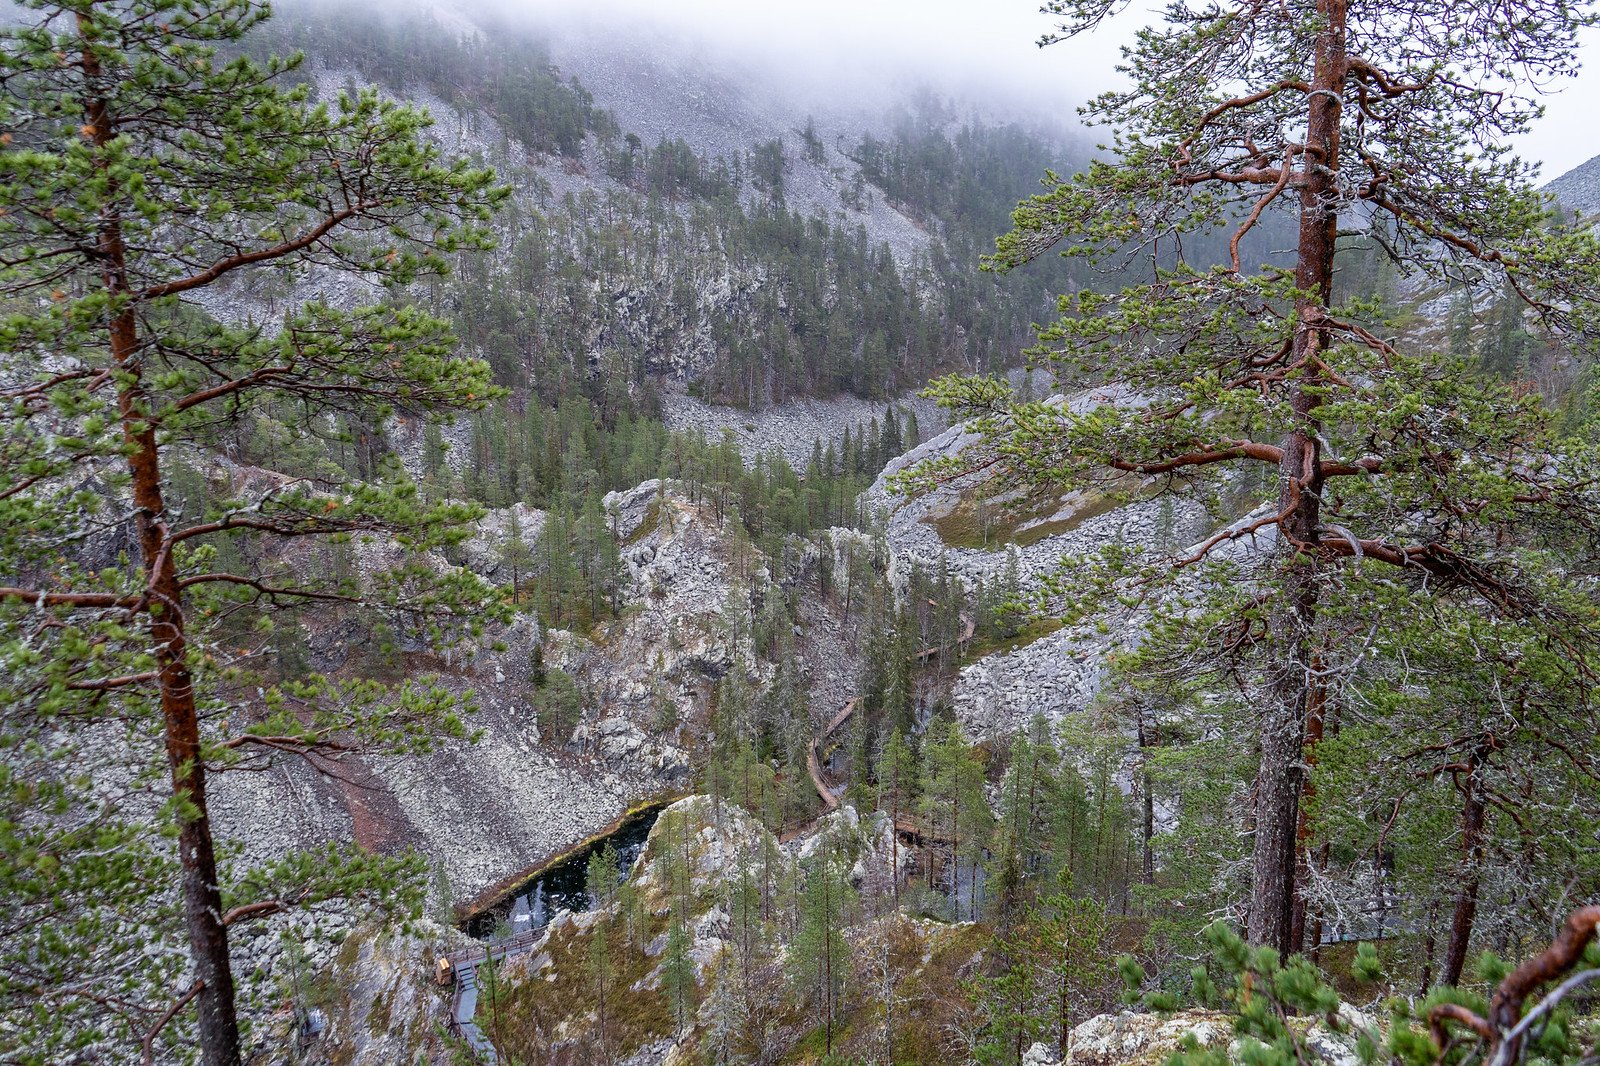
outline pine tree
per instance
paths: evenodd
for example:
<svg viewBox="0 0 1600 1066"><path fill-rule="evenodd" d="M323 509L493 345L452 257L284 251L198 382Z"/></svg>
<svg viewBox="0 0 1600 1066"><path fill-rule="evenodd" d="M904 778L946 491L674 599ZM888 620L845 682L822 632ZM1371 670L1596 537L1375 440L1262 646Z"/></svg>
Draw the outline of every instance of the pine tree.
<svg viewBox="0 0 1600 1066"><path fill-rule="evenodd" d="M615 1008L612 1002L612 986L614 982L613 945L613 919L603 911L590 928L585 956L585 967L595 1000L595 1019L593 1033L598 1061L604 1063L611 1062L613 1040L611 1020Z"/></svg>
<svg viewBox="0 0 1600 1066"><path fill-rule="evenodd" d="M704 1014L708 1017L699 1048L704 1061L712 1066L729 1066L734 1063L748 1061L737 1053L736 1048L744 1033L745 1020L742 1016L732 949L723 946L714 961L715 977Z"/></svg>
<svg viewBox="0 0 1600 1066"><path fill-rule="evenodd" d="M496 394L483 363L454 359L446 323L399 303L343 311L315 301L290 310L277 333L220 326L190 303L203 288L315 262L398 285L444 270L451 252L489 244L484 221L505 195L488 172L445 160L419 140L426 118L365 91L324 107L284 81L294 62L221 58L220 52L266 17L266 5L241 0L32 3L25 23L0 30L0 124L12 133L0 160L0 280L13 299L0 322L5 357L0 495L0 568L18 584L0 589L0 646L8 659L4 748L48 753L6 766L6 825L33 825L7 854L59 865L89 891L80 908L51 888L61 876L8 878L5 904L24 932L6 938L6 968L28 999L69 987L93 992L31 1013L22 1042L46 1059L93 1040L195 1046L208 1066L240 1061L229 929L295 905L346 894L419 904L425 871L409 860L294 855L248 877L219 869L207 801L210 775L251 758L351 747L415 751L462 730L454 696L415 684L392 700L380 686L305 678L270 687L260 702L236 641L223 647L218 620L238 609L379 601L424 620L441 639L458 638L501 609L483 582L412 565L358 588L299 573L214 569L226 543L248 539L259 552L293 539L355 534L393 538L418 551L460 542L474 508L427 504L378 457L374 432L390 414L475 410ZM344 478L260 492L241 487L205 514L179 512L172 482L175 452L215 446L215 427L239 410L272 411L280 405L321 430L358 425L362 485ZM161 740L132 752L152 781L165 765L169 800L160 830L80 789L87 743L118 722ZM178 911L121 909L160 897L119 898L115 928L143 927L155 941L146 951L94 928L106 913L92 883L124 884L134 870L173 890ZM85 569L70 558L93 527L125 531L128 555L107 568ZM135 1005L131 1015L98 1007L95 989ZM174 967L170 949L186 935L188 967ZM82 489L87 470L96 471L104 492ZM114 845L129 853L114 864L99 859Z"/></svg>
<svg viewBox="0 0 1600 1066"><path fill-rule="evenodd" d="M1112 971L1106 946L1111 926L1103 905L1056 892L1031 905L1023 921L1002 933L995 946L1000 971L980 981L981 990L991 1007L984 1045L988 1061L1019 1063L1024 1049L1039 1037L1053 1037L1058 1057L1068 1062L1074 1010L1107 983Z"/></svg>
<svg viewBox="0 0 1600 1066"><path fill-rule="evenodd" d="M1025 729L1016 731L1012 738L1007 772L1001 783L999 819L990 861L993 898L999 925L1004 929L1027 901L1033 880L1042 866L1043 845L1048 838L1047 814L1055 791L1055 773L1058 757L1047 719L1037 714Z"/></svg>
<svg viewBox="0 0 1600 1066"><path fill-rule="evenodd" d="M660 821L659 841L661 850L658 876L664 877L669 897L668 929L662 964L662 988L672 1007L676 1031L682 1031L690 1021L697 994L697 966L691 953L692 941L689 925L692 896L689 816L685 810L669 811Z"/></svg>
<svg viewBox="0 0 1600 1066"><path fill-rule="evenodd" d="M585 875L585 885L591 910L607 906L615 899L622 877L618 854L609 839L602 847L592 852L586 864Z"/></svg>
<svg viewBox="0 0 1600 1066"><path fill-rule="evenodd" d="M695 961L690 953L691 942L685 917L675 908L669 920L662 965L662 989L672 1007L675 1031L681 1031L689 1024L696 997Z"/></svg>
<svg viewBox="0 0 1600 1066"><path fill-rule="evenodd" d="M1275 7L1177 9L1159 31L1141 33L1125 61L1133 85L1094 100L1087 115L1118 128L1111 156L1020 205L991 265L1011 270L1057 246L1093 264L1116 264L1124 253L1158 247L1153 279L1107 295L1089 288L1062 298L1063 319L1040 332L1040 349L1068 377L1116 389L1081 407L1013 402L1001 382L967 379L939 386L946 402L983 412L976 425L988 444L940 467L995 460L1011 482L1065 492L1128 473L1187 494L1251 465L1274 472L1276 502L1247 521L1225 527L1189 555L1142 559L1114 551L1063 574L1050 588L1077 605L1099 604L1134 581L1147 591L1178 572L1212 572L1211 625L1190 631L1198 643L1242 625L1265 634L1247 649L1260 712L1248 940L1292 952L1308 717L1322 701L1320 621L1342 614L1348 585L1376 568L1512 621L1543 618L1589 644L1593 625L1560 560L1595 541L1592 454L1556 439L1539 404L1442 355L1408 352L1381 338L1372 310L1334 287L1343 230L1371 220L1406 268L1442 280L1509 285L1547 327L1582 331L1594 327L1600 245L1589 232L1555 227L1525 165L1502 147L1538 114L1534 87L1575 70L1574 35L1591 17L1586 5L1520 3L1476 10L1442 37L1411 18L1413 4L1357 5L1345 0L1299 0ZM1252 230L1278 216L1299 230L1291 266L1258 266ZM1110 0L1054 0L1062 37L1092 30L1114 6ZM1276 546L1244 579L1224 559L1241 538L1267 535ZM1228 238L1218 266L1191 263L1180 250L1197 230ZM1247 650L1223 640L1205 644L1213 656Z"/></svg>
<svg viewBox="0 0 1600 1066"><path fill-rule="evenodd" d="M931 727L923 742L924 768L923 816L927 827L936 830L948 845L951 865L948 874L952 912L958 920L962 917L960 895L961 871L964 865L973 869L970 906L973 915L977 913L979 892L976 865L988 840L993 818L982 789L983 772L954 717L940 717ZM932 863L930 859L929 876L932 884Z"/></svg>
<svg viewBox="0 0 1600 1066"><path fill-rule="evenodd" d="M513 505L507 511L507 525L499 553L501 565L509 571L513 602L520 596L520 579L525 575L535 555L527 542L519 513L520 507Z"/></svg>

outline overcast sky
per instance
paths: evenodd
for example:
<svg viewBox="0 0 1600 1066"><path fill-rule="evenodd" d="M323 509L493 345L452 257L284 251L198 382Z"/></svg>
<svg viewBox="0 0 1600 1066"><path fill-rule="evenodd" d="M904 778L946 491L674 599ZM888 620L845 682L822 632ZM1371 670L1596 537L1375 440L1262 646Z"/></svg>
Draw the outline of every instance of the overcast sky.
<svg viewBox="0 0 1600 1066"><path fill-rule="evenodd" d="M1026 101L1040 112L1071 119L1074 107L1090 94L1113 83L1119 44L1160 5L1149 0L1138 0L1114 24L1086 37L1040 50L1034 42L1054 25L1050 17L1039 13L1037 0L698 0L593 0L580 6L569 0L498 0L506 6L532 11L542 18L570 18L576 9L612 28L618 19L645 27L653 23L678 38L705 37L733 47L748 60L789 68L789 76L821 85L844 83L863 73L924 77L950 89L988 89L999 103ZM1600 33L1590 33L1583 49L1589 68L1550 100L1548 113L1538 128L1515 147L1526 157L1541 161L1547 181L1600 153Z"/></svg>

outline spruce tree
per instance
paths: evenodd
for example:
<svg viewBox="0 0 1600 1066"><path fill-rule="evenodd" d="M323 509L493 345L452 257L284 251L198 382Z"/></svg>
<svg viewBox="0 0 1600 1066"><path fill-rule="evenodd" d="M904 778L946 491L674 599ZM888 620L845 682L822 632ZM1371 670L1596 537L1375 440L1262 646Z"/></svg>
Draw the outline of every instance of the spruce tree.
<svg viewBox="0 0 1600 1066"><path fill-rule="evenodd" d="M496 395L483 363L455 358L446 324L399 302L348 310L313 301L290 310L277 330L221 326L193 305L204 289L312 266L357 272L392 287L444 271L451 252L489 245L485 220L505 195L488 172L445 159L421 140L426 116L363 91L323 106L287 81L296 61L222 57L268 10L252 0L26 2L23 16L1 32L0 281L9 297L0 326L5 363L0 391L0 573L0 645L6 661L5 749L49 754L7 762L6 825L27 826L4 902L25 932L6 938L7 991L38 1002L20 1039L46 1059L97 1039L129 1044L197 1044L207 1066L240 1061L229 929L272 913L338 895L392 897L410 860L293 855L247 877L220 865L207 803L211 774L276 756L372 749L418 750L461 729L454 698L422 684L391 695L378 686L301 678L256 690L247 650L225 620L241 611L268 618L280 608L379 601L416 632L442 641L470 634L499 600L482 581L409 562L357 585L259 565L221 569L223 558L258 558L292 540L361 535L417 552L463 540L473 507L427 504L378 457L375 432L391 415L470 410ZM283 410L324 434L358 426L359 475L234 484L203 513L181 507L172 487L177 452L205 453L240 413ZM141 812L85 788L111 733L122 732L141 780L167 776L158 832ZM45 861L71 871L84 909L64 917L61 875L43 876ZM155 943L140 955L95 927L147 929ZM188 984L166 952L178 936L188 939ZM173 922L160 897L169 887L179 900ZM126 549L95 552L106 530ZM146 876L135 901L117 887ZM127 1008L103 1010L108 994ZM246 539L257 551L230 554Z"/></svg>
<svg viewBox="0 0 1600 1066"><path fill-rule="evenodd" d="M879 808L889 814L891 822L891 873L895 903L898 908L900 897L900 885L899 826L914 808L917 786L917 771L915 754L900 730L895 729L890 734L879 759L877 776Z"/></svg>
<svg viewBox="0 0 1600 1066"><path fill-rule="evenodd" d="M798 930L789 952L791 976L818 1014L823 1025L825 1053L832 1054L835 1017L849 967L849 949L843 933L848 906L852 893L843 864L833 852L832 842L825 840L821 851L804 870L804 888L799 900Z"/></svg>

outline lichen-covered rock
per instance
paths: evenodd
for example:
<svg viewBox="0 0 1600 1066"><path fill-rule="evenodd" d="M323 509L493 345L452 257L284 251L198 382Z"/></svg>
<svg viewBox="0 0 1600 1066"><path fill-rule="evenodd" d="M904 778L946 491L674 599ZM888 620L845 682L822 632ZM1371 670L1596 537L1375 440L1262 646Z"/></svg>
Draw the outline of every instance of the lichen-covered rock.
<svg viewBox="0 0 1600 1066"><path fill-rule="evenodd" d="M478 523L476 534L460 546L461 564L473 573L501 584L509 584L515 576L526 582L530 577L528 564L524 563L520 575L514 575L507 565L507 550L514 532L519 536L530 555L543 530L548 515L543 511L518 502L510 507L488 511Z"/></svg>
<svg viewBox="0 0 1600 1066"><path fill-rule="evenodd" d="M1042 1043L1036 1042L1025 1051L1022 1057L1022 1066L1058 1066L1060 1060L1056 1056L1053 1049Z"/></svg>
<svg viewBox="0 0 1600 1066"><path fill-rule="evenodd" d="M1225 1046L1232 1038L1232 1026L1228 1016L1219 1012L1185 1011L1167 1015L1126 1012L1098 1015L1076 1026L1072 1032L1069 1047L1069 1059L1080 1066L1158 1066L1181 1047L1186 1037L1192 1035L1200 1047Z"/></svg>
<svg viewBox="0 0 1600 1066"><path fill-rule="evenodd" d="M432 971L436 952L449 950L465 938L454 930L424 920L410 932L364 926L345 939L331 965L306 978L304 996L320 1012L327 1025L317 1039L307 1041L303 1057L294 1053L299 1036L293 1016L287 1011L275 1016L267 1030L262 1062L272 1064L295 1062L313 1066L420 1066L448 1061L448 1050L437 1034L449 1018L450 990L434 984Z"/></svg>
<svg viewBox="0 0 1600 1066"><path fill-rule="evenodd" d="M1160 1066L1191 1037L1201 1048L1226 1048L1231 1061L1240 1061L1241 1042L1234 1034L1232 1019L1228 1014L1200 1009L1163 1014L1128 1012L1097 1015L1072 1029L1068 1060L1074 1066ZM1359 1066L1354 1036L1331 1031L1321 1020L1302 1018L1290 1022L1300 1035L1311 1062L1327 1066ZM1026 1061L1041 1066L1052 1066L1060 1061L1045 1045L1035 1045ZM1372 1023L1352 1007L1341 1005L1340 1016L1347 1025L1371 1028Z"/></svg>

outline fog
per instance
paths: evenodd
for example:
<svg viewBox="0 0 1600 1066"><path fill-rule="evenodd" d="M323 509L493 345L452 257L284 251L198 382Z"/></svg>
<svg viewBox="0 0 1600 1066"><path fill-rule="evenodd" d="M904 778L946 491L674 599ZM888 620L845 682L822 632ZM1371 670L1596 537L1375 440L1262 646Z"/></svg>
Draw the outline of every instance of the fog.
<svg viewBox="0 0 1600 1066"><path fill-rule="evenodd" d="M1138 26L1153 21L1159 5L1140 1L1094 34L1041 49L1035 42L1055 24L1050 16L1039 13L1037 0L806 0L796 3L749 0L596 0L580 5L567 0L489 0L500 12L524 14L533 24L603 36L643 36L670 52L693 54L736 73L766 74L803 99L868 106L888 88L922 85L1022 118L1074 123L1076 107L1089 96L1118 82L1119 49ZM1547 98L1548 114L1514 147L1527 158L1543 163L1543 177L1550 179L1600 153L1594 115L1600 108L1600 30L1583 37L1584 71ZM459 10L482 9L481 1Z"/></svg>
<svg viewBox="0 0 1600 1066"><path fill-rule="evenodd" d="M766 3L755 0L596 0L581 6L561 0L490 0L472 7L520 15L557 35L576 32L588 37L645 39L670 55L689 56L728 75L774 83L806 105L824 110L843 106L879 112L914 88L928 88L984 109L994 115L1077 127L1076 106L1112 80L1118 51L1113 40L1070 42L1041 50L1036 41L1055 26L1033 0L810 0L800 3ZM1121 20L1134 26L1138 15Z"/></svg>

